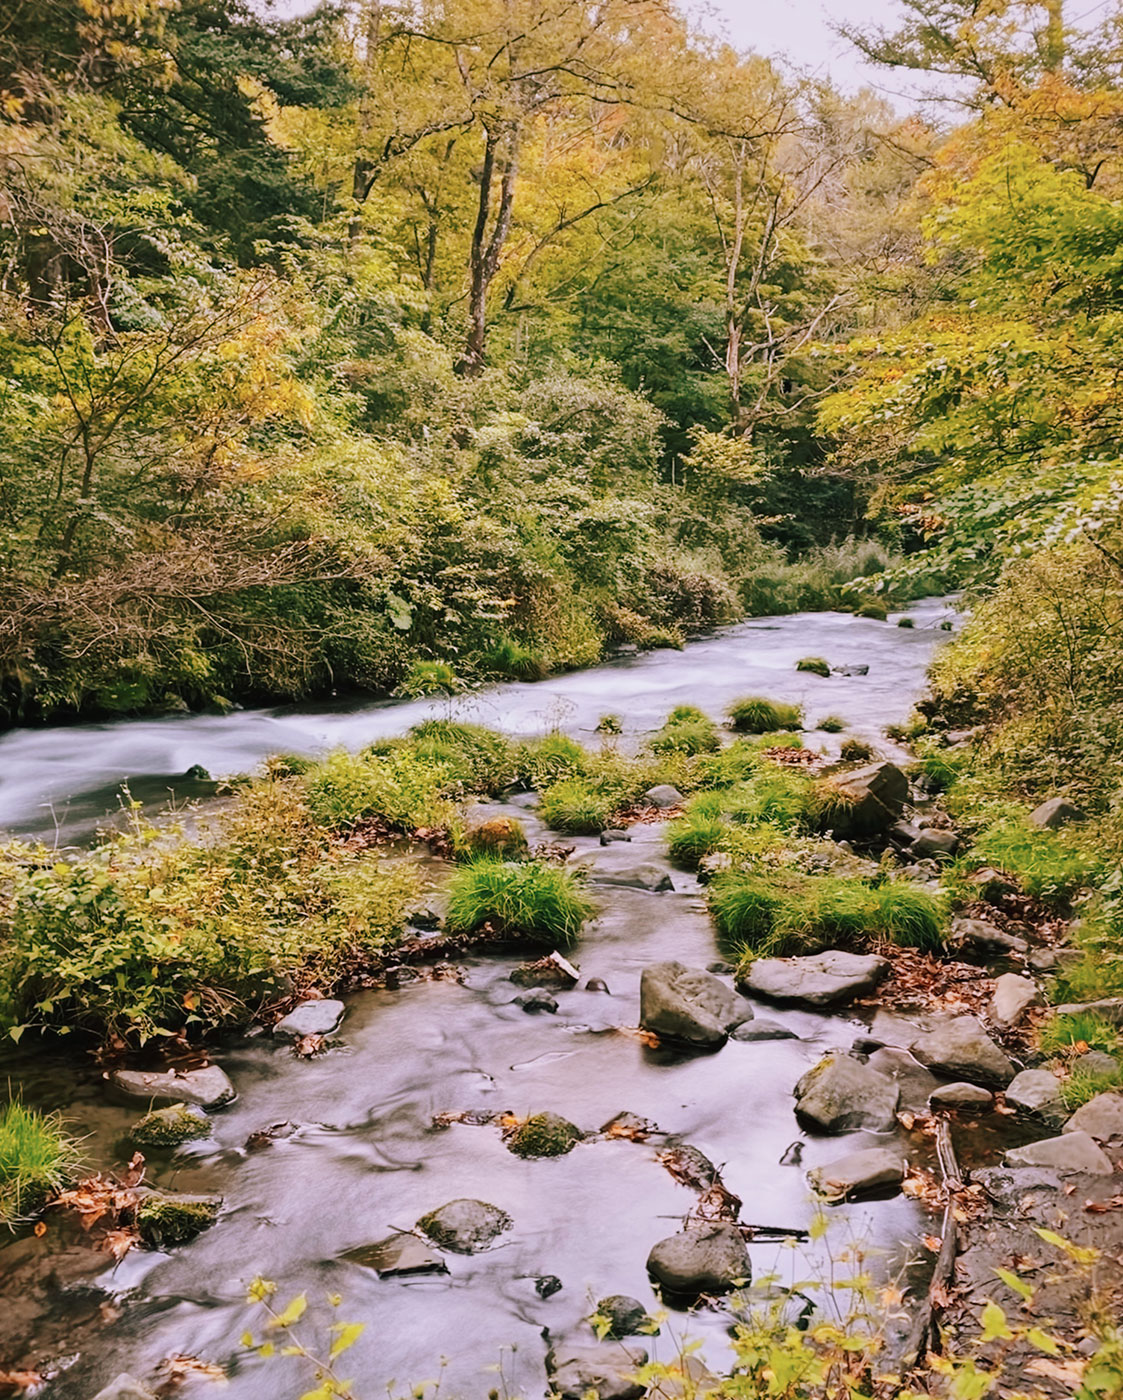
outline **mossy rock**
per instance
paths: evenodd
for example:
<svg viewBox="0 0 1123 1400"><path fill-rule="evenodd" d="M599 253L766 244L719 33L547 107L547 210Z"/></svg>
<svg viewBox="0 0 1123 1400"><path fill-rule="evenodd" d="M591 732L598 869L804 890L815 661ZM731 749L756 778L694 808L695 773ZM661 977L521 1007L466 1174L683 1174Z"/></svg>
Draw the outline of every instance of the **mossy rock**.
<svg viewBox="0 0 1123 1400"><path fill-rule="evenodd" d="M130 1136L138 1146L151 1148L172 1147L180 1145L185 1142L209 1136L212 1130L211 1122L201 1110L194 1106L183 1103L177 1103L150 1111L133 1126Z"/></svg>
<svg viewBox="0 0 1123 1400"><path fill-rule="evenodd" d="M915 628L915 622L913 618L906 616L904 616L898 619L897 626L900 628L911 629Z"/></svg>
<svg viewBox="0 0 1123 1400"><path fill-rule="evenodd" d="M135 1209L135 1225L144 1243L153 1248L161 1249L187 1242L215 1223L222 1201L222 1197L206 1195L181 1195L152 1191L141 1198Z"/></svg>
<svg viewBox="0 0 1123 1400"><path fill-rule="evenodd" d="M522 860L529 856L529 844L522 824L515 818L500 816L486 820L468 831L465 841L469 854L491 856L503 860Z"/></svg>
<svg viewBox="0 0 1123 1400"><path fill-rule="evenodd" d="M533 1115L508 1138L507 1145L510 1151L523 1158L555 1157L567 1154L584 1135L574 1124L554 1113L547 1112Z"/></svg>
<svg viewBox="0 0 1123 1400"><path fill-rule="evenodd" d="M888 609L884 603L876 600L871 600L861 603L856 610L856 616L863 618L882 621L887 621L888 615Z"/></svg>
<svg viewBox="0 0 1123 1400"><path fill-rule="evenodd" d="M831 674L830 664L822 657L805 657L798 661L796 667L797 671L815 674L821 677L829 678Z"/></svg>
<svg viewBox="0 0 1123 1400"><path fill-rule="evenodd" d="M839 757L844 762L864 762L869 760L873 757L874 751L871 745L864 740L854 737L848 737L841 744Z"/></svg>

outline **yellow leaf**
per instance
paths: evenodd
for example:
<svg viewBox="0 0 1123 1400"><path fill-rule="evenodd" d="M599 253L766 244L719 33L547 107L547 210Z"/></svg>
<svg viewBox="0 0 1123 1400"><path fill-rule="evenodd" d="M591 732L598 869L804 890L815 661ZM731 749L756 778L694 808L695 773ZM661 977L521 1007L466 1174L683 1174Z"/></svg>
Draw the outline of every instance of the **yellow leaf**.
<svg viewBox="0 0 1123 1400"><path fill-rule="evenodd" d="M981 1319L983 1329L981 1340L983 1343L997 1339L1010 1339L1014 1336L1007 1324L1006 1316L1002 1308L992 1301L988 1301L983 1309Z"/></svg>
<svg viewBox="0 0 1123 1400"><path fill-rule="evenodd" d="M273 1328L286 1328L300 1320L307 1308L307 1299L305 1293L295 1296L285 1308L270 1321L269 1326Z"/></svg>
<svg viewBox="0 0 1123 1400"><path fill-rule="evenodd" d="M354 1345L365 1329L365 1323L350 1323L336 1325L332 1330L336 1334L332 1342L329 1355L330 1359L334 1359Z"/></svg>

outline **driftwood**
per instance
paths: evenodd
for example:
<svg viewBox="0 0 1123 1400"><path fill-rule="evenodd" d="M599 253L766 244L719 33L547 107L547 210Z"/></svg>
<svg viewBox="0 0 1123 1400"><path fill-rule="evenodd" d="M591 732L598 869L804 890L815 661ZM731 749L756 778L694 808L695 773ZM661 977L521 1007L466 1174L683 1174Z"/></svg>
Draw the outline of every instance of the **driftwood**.
<svg viewBox="0 0 1123 1400"><path fill-rule="evenodd" d="M907 1373L921 1365L929 1351L939 1351L940 1344L939 1315L943 1308L953 1278L958 1246L958 1229L955 1217L955 1192L963 1186L947 1119L942 1117L937 1120L936 1133L937 1156L947 1197L943 1218L941 1245L927 1293L915 1316L903 1349L903 1370Z"/></svg>

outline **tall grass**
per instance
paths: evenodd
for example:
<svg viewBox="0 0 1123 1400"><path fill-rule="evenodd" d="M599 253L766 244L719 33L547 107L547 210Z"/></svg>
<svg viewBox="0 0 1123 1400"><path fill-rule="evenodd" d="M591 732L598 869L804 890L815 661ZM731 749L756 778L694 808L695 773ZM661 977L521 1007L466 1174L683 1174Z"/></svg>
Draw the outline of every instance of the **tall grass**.
<svg viewBox="0 0 1123 1400"><path fill-rule="evenodd" d="M606 828L616 807L620 805L621 795L619 790L596 780L576 777L563 779L544 790L539 803L539 813L550 827L565 834L578 835L596 834Z"/></svg>
<svg viewBox="0 0 1123 1400"><path fill-rule="evenodd" d="M497 932L526 934L564 948L574 945L584 923L595 910L572 872L538 860L516 864L482 858L456 871L449 883L447 925L452 933L470 933L490 924Z"/></svg>
<svg viewBox="0 0 1123 1400"><path fill-rule="evenodd" d="M1084 843L1084 834L1074 827L1051 832L1034 827L1022 817L999 819L978 834L960 868L967 869L982 865L993 866L1014 877L1024 892L1047 902L1062 903L1078 891L1091 885L1100 871L1101 861Z"/></svg>
<svg viewBox="0 0 1123 1400"><path fill-rule="evenodd" d="M765 697L753 696L736 700L729 707L727 712L734 729L742 732L762 734L774 731L799 729L804 721L801 707L791 703L773 701Z"/></svg>
<svg viewBox="0 0 1123 1400"><path fill-rule="evenodd" d="M63 1187L78 1167L78 1154L74 1142L64 1130L60 1116L56 1114L45 1115L25 1106L18 1100L10 1100L0 1111L0 1224L10 1226L40 1209L50 1191Z"/></svg>

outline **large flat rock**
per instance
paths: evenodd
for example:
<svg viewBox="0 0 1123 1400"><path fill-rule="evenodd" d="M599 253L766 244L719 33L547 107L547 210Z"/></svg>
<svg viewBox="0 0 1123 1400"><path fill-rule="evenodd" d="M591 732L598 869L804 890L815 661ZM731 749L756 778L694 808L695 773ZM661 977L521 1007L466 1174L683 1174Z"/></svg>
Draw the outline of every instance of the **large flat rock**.
<svg viewBox="0 0 1123 1400"><path fill-rule="evenodd" d="M802 1077L795 1088L797 1118L808 1127L827 1133L838 1133L863 1130L883 1131L893 1126L899 1100L899 1088L895 1082L868 1066L847 1055L831 1055L822 1060Z"/></svg>
<svg viewBox="0 0 1123 1400"><path fill-rule="evenodd" d="M668 1292L681 1295L718 1294L728 1292L751 1278L751 1267L745 1241L739 1230L731 1224L715 1223L688 1228L657 1243L650 1252L647 1263L648 1272Z"/></svg>
<svg viewBox="0 0 1123 1400"><path fill-rule="evenodd" d="M598 1345L556 1344L547 1355L547 1370L551 1378L551 1393L565 1400L585 1400L592 1395L598 1400L640 1400L647 1388L634 1377L648 1359L647 1351L635 1344L609 1341Z"/></svg>
<svg viewBox="0 0 1123 1400"><path fill-rule="evenodd" d="M1048 1119L1060 1119L1064 1117L1064 1110L1060 1082L1050 1071L1042 1069L1033 1069L1020 1072L1007 1087L1005 1093L1006 1102L1011 1107L1025 1113L1031 1113Z"/></svg>
<svg viewBox="0 0 1123 1400"><path fill-rule="evenodd" d="M115 1088L129 1096L144 1099L156 1104L169 1104L182 1103L205 1108L217 1108L231 1102L236 1096L234 1087L224 1071L216 1065L209 1065L201 1068L183 1071L173 1070L157 1071L117 1070L109 1078Z"/></svg>
<svg viewBox="0 0 1123 1400"><path fill-rule="evenodd" d="M900 1151L889 1147L876 1147L849 1154L834 1162L810 1170L807 1174L808 1180L817 1193L831 1200L839 1200L874 1191L881 1191L900 1184L907 1168L906 1160Z"/></svg>
<svg viewBox="0 0 1123 1400"><path fill-rule="evenodd" d="M889 971L889 963L881 957L832 950L815 955L802 957L757 959L742 984L747 991L772 1000L818 1006L834 1005L849 1001L874 989Z"/></svg>
<svg viewBox="0 0 1123 1400"><path fill-rule="evenodd" d="M309 1036L326 1036L333 1033L339 1025L345 1011L344 1002L334 999L323 998L307 1000L299 1004L273 1027L273 1038L285 1041L297 1041Z"/></svg>
<svg viewBox="0 0 1123 1400"><path fill-rule="evenodd" d="M1011 1167L1040 1167L1065 1175L1075 1174L1108 1175L1113 1173L1113 1165L1097 1142L1086 1131L1073 1132L1007 1151L1003 1159L1004 1165Z"/></svg>
<svg viewBox="0 0 1123 1400"><path fill-rule="evenodd" d="M458 1198L422 1217L417 1223L417 1227L441 1248L457 1253L472 1254L487 1248L503 1232L510 1229L513 1223L509 1215L498 1207L472 1198Z"/></svg>
<svg viewBox="0 0 1123 1400"><path fill-rule="evenodd" d="M1100 1143L1123 1141L1123 1092L1107 1091L1097 1095L1075 1111L1062 1130L1064 1134L1086 1133Z"/></svg>

